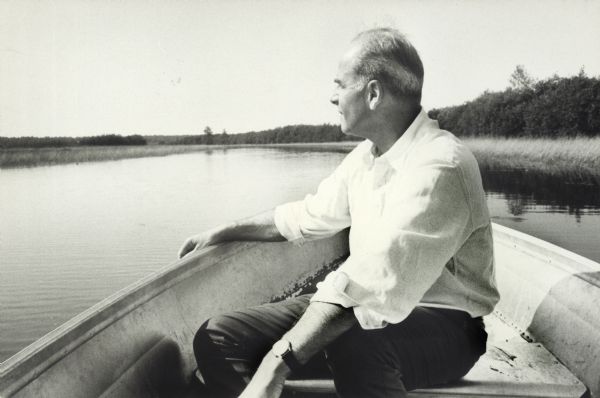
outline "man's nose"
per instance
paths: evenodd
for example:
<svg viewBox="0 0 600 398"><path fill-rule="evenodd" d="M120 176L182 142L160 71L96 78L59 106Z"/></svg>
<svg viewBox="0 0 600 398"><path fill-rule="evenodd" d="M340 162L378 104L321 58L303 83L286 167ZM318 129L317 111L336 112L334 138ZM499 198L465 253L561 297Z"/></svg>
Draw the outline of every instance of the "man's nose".
<svg viewBox="0 0 600 398"><path fill-rule="evenodd" d="M330 98L330 101L332 104L337 106L338 104L338 96L335 92Z"/></svg>

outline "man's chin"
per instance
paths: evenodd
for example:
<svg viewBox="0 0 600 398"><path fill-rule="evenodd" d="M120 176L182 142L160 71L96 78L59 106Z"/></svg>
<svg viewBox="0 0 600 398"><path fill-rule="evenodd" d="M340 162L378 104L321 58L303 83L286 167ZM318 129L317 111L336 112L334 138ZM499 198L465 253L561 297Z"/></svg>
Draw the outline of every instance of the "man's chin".
<svg viewBox="0 0 600 398"><path fill-rule="evenodd" d="M351 130L347 129L346 129L342 127L341 130L341 131L345 136L360 137L362 138L362 136L357 134Z"/></svg>
<svg viewBox="0 0 600 398"><path fill-rule="evenodd" d="M353 136L352 131L349 129L343 124L341 124L340 128L341 132L345 135Z"/></svg>

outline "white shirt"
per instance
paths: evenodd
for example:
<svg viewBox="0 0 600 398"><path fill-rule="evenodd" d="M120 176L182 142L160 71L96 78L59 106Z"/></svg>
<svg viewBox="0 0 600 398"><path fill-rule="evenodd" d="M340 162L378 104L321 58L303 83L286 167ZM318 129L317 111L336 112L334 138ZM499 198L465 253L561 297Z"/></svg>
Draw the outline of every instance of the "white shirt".
<svg viewBox="0 0 600 398"><path fill-rule="evenodd" d="M339 304L351 308L363 329L383 328L388 323L399 323L418 305L460 309L474 317L486 315L492 311L499 298L494 275L491 226L478 166L473 154L452 134L443 130L422 110L407 130L386 153L377 157L373 143L366 139L350 152L331 176L322 181L315 195L307 195L304 200L278 206L275 210L275 223L279 231L287 240L301 242L330 236L351 225L349 241L350 255L344 263L321 282L312 300Z"/></svg>

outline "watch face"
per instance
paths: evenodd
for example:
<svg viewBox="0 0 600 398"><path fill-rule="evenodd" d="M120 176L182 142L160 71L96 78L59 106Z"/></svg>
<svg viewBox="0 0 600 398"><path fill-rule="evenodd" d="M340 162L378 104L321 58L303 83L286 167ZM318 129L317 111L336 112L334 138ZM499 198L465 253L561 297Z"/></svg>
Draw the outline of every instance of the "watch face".
<svg viewBox="0 0 600 398"><path fill-rule="evenodd" d="M274 354L279 357L284 355L285 353L290 351L290 343L287 341L283 340L279 340L273 345L272 350L273 354Z"/></svg>

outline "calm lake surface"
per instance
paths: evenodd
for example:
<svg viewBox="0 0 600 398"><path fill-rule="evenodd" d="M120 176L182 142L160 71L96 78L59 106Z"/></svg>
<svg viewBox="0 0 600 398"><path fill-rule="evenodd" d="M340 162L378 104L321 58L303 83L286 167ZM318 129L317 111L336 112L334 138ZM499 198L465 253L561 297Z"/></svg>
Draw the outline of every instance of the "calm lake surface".
<svg viewBox="0 0 600 398"><path fill-rule="evenodd" d="M331 172L345 155L345 153L284 148L236 148L173 156L19 169L0 170L0 362L78 313L129 284L176 260L176 253L186 237L226 221L252 215L287 201L299 199L316 188L319 181ZM483 176L489 207L495 222L536 236L600 262L600 190L597 186L566 184L558 179L520 172L494 171Z"/></svg>

